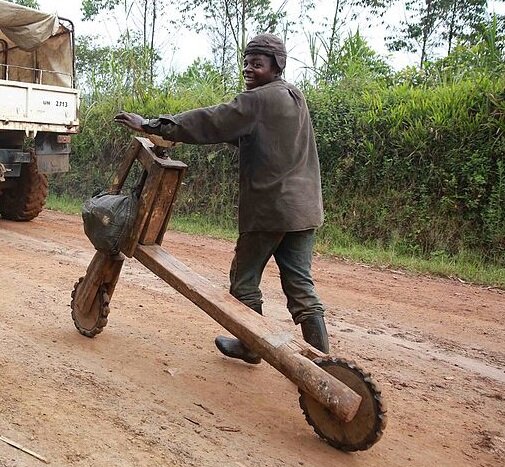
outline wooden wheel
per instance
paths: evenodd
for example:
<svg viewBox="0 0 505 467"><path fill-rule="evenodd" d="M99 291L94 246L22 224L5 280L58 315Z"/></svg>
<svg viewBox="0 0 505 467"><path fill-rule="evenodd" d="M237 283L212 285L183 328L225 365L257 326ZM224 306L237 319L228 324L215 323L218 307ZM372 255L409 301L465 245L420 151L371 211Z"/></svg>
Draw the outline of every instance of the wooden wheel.
<svg viewBox="0 0 505 467"><path fill-rule="evenodd" d="M317 434L335 448L345 451L355 451L368 449L380 439L386 424L386 408L381 396L381 392L378 386L372 379L370 375L360 368L353 362L337 358L328 358L324 359L318 358L313 361L319 366L349 387L362 397L362 401L355 417L349 422L344 422L336 418L329 410L314 399L306 392L300 391L300 397L299 402L307 421L314 429Z"/></svg>
<svg viewBox="0 0 505 467"><path fill-rule="evenodd" d="M80 300L80 293L81 287L84 277L81 277L74 287L72 293L71 310L72 318L77 329L81 334L87 337L93 337L101 332L107 324L110 310L109 306L110 300L107 289L103 284L99 286L89 309L85 310L82 307L83 300Z"/></svg>

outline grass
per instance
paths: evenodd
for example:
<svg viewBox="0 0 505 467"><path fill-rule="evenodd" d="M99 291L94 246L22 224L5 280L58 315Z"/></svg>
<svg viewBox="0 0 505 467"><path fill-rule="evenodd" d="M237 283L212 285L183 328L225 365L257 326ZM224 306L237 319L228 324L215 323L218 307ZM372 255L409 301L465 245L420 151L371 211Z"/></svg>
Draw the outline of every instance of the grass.
<svg viewBox="0 0 505 467"><path fill-rule="evenodd" d="M319 232L316 250L320 254L332 256L358 263L364 263L380 268L401 269L417 273L458 279L465 282L480 284L485 286L505 289L505 268L499 265L483 261L479 256L468 252L463 252L455 256L437 254L428 259L406 254L400 251L395 246L385 247L365 245L357 243L336 228L330 226L326 226ZM190 234L206 236L233 241L237 238L237 233L235 228L231 226L222 226L200 215L175 215L170 222L170 229ZM65 196L49 195L46 205L47 208L70 214L80 214L82 202Z"/></svg>
<svg viewBox="0 0 505 467"><path fill-rule="evenodd" d="M237 239L237 229L230 226L222 226L217 223L205 218L200 215L176 215L171 218L169 225L170 229L190 234L210 236L209 237L229 240L234 241Z"/></svg>
<svg viewBox="0 0 505 467"><path fill-rule="evenodd" d="M453 256L438 256L428 259L413 255L409 255L395 251L394 247L386 248L377 247L373 248L358 244L350 246L343 246L336 244L330 245L318 243L316 250L321 253L326 254L355 262L368 264L380 268L401 269L417 273L456 279L465 282L480 284L486 286L505 289L505 268L485 262L480 259L467 253L463 253Z"/></svg>
<svg viewBox="0 0 505 467"><path fill-rule="evenodd" d="M81 214L82 201L70 197L65 195L60 196L49 194L46 201L46 208L49 209L69 214Z"/></svg>
<svg viewBox="0 0 505 467"><path fill-rule="evenodd" d="M465 251L453 256L443 252L436 252L429 258L425 258L418 255L406 253L400 245L390 245L386 246L374 245L366 245L357 242L337 228L326 225L319 231L316 249L319 253L337 257L354 262L363 263L381 268L396 269L401 269L417 273L456 279L467 282L505 289L505 268L499 264L484 260L476 253Z"/></svg>

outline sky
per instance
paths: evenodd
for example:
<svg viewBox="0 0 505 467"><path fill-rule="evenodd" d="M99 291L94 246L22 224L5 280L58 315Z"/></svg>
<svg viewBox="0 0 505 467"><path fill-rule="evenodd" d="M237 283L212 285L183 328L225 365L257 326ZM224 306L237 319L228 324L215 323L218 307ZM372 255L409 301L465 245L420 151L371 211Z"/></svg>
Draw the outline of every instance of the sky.
<svg viewBox="0 0 505 467"><path fill-rule="evenodd" d="M105 45L111 45L115 43L120 33L124 28L124 24L119 15L101 15L98 20L85 22L81 20L82 14L80 10L81 0L38 0L41 10L50 13L56 13L60 16L71 20L75 26L76 35L99 34ZM177 33L169 35L178 39L174 44L170 39L162 40L158 45L164 56L162 63L163 71L175 70L182 71L193 62L196 58L210 56L210 47L204 33L199 34L181 28ZM388 54L384 41L384 37L387 33L385 26L379 26L369 27L363 17L351 25L353 32L359 27L361 33L378 53L388 57L388 62L398 69L408 65L417 65L418 57L412 54L402 53ZM294 82L303 72L303 63L310 65L309 51L306 35L298 34L289 37L287 45L288 51L288 58L286 70L286 78ZM332 9L335 2L325 0L320 2L315 14L317 27L325 17L332 16ZM390 9L384 19L386 24L395 24L403 18L405 13L402 8ZM295 18L298 14L298 0L288 0L288 13ZM499 2L489 1L491 7L498 13L505 14L505 2ZM278 4L282 0L272 0L273 5Z"/></svg>
<svg viewBox="0 0 505 467"><path fill-rule="evenodd" d="M71 20L75 26L76 35L99 34L106 45L115 43L120 33L124 28L124 23L111 15L101 15L97 21L81 21L82 14L80 10L81 0L39 0L40 10L50 13L56 13L60 16ZM171 69L182 71L193 62L196 58L210 55L210 46L204 33L199 34L181 28L177 35L178 39L176 44L168 42L160 44L164 55L161 66L167 71ZM310 65L310 57L306 36L302 34L290 36L287 44L288 52L288 60L285 75L288 80L295 81L304 72L304 64ZM365 28L364 35L373 43L374 49L381 53L386 54L383 38L384 34L384 28L375 28L371 31ZM333 14L333 1L322 1L315 13L317 27L325 17ZM289 0L288 5L290 9L289 13L292 17L298 15L298 0ZM408 58L399 57L395 59L408 62ZM280 2L273 0L272 5Z"/></svg>

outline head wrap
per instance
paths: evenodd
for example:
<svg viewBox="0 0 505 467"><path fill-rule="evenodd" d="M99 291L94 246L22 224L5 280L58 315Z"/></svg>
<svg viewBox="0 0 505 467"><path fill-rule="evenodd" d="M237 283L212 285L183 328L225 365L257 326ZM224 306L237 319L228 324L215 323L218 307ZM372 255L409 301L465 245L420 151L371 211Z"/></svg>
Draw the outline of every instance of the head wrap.
<svg viewBox="0 0 505 467"><path fill-rule="evenodd" d="M266 33L258 35L249 41L244 52L244 56L251 54L261 54L273 57L277 64L282 73L286 65L287 52L284 42L278 37L272 34Z"/></svg>

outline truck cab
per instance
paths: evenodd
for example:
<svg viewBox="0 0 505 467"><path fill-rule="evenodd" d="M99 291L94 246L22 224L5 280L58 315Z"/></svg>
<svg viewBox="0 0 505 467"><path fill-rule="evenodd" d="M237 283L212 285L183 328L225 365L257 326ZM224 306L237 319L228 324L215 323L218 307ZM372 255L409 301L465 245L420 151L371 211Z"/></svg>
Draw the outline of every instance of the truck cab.
<svg viewBox="0 0 505 467"><path fill-rule="evenodd" d="M47 174L68 171L71 137L79 131L79 93L76 88L75 72L74 28L71 21L49 14L8 2L0 0L0 216L6 219L24 221L33 219L42 211L48 192Z"/></svg>

